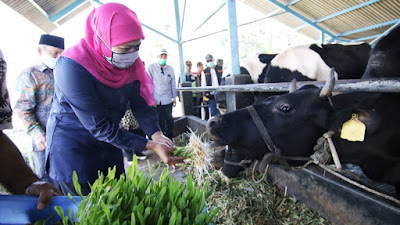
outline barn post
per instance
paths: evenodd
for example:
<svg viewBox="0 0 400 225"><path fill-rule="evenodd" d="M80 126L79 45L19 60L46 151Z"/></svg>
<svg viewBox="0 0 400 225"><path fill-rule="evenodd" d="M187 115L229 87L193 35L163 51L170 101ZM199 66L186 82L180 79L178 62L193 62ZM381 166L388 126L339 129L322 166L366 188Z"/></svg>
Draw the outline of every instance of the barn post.
<svg viewBox="0 0 400 225"><path fill-rule="evenodd" d="M184 68L183 56L182 39L181 31L180 16L178 0L174 0L175 12L176 23L177 35L177 40L179 55L180 68L181 80L183 82L187 81L186 80Z"/></svg>
<svg viewBox="0 0 400 225"><path fill-rule="evenodd" d="M321 32L320 43L323 44L324 44L325 40L325 34L322 30Z"/></svg>
<svg viewBox="0 0 400 225"><path fill-rule="evenodd" d="M236 0L227 0L228 13L229 21L229 30L228 28L229 34L230 45L231 57L231 69L230 74L232 75L232 79L228 80L228 85L232 84L233 85L234 83L235 75L241 74L240 73L239 56L237 28L236 4ZM236 100L235 93L233 92L228 92L226 93L227 105L227 110L228 112L235 111L236 109Z"/></svg>

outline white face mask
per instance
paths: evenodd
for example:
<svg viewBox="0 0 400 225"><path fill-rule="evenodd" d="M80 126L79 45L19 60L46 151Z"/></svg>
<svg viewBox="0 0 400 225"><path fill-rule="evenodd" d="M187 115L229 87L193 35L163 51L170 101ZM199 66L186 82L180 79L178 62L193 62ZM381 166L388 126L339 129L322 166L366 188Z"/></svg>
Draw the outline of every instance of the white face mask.
<svg viewBox="0 0 400 225"><path fill-rule="evenodd" d="M109 57L104 56L109 63L116 67L120 69L124 69L130 67L136 60L139 56L139 50L129 53L122 53L124 54L113 52L112 50L112 55L113 56Z"/></svg>
<svg viewBox="0 0 400 225"><path fill-rule="evenodd" d="M55 68L56 63L58 59L59 58L54 58L49 55L45 52L43 52L41 57L42 61L42 63L44 63L48 68L53 69Z"/></svg>
<svg viewBox="0 0 400 225"><path fill-rule="evenodd" d="M103 40L98 34L94 26L94 30L96 34L96 35L99 39L112 53L111 57L106 57L104 54L103 57L112 65L120 69L125 69L131 66L136 60L139 56L139 49L133 52L127 53L117 53L111 50L111 49Z"/></svg>

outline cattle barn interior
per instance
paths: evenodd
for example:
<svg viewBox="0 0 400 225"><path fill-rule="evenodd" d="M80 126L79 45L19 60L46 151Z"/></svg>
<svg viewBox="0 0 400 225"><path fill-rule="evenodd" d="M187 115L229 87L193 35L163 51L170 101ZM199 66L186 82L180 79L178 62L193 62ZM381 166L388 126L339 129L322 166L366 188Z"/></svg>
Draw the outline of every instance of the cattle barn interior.
<svg viewBox="0 0 400 225"><path fill-rule="evenodd" d="M240 0L244 3L265 14L266 18L272 17L276 20L288 26L309 37L319 43L335 43L358 42L366 42L372 44L376 43L380 38L390 32L390 30L400 24L400 2L393 0L350 0L344 1L322 0L319 1L307 0ZM49 33L69 20L87 8L94 4L102 4L103 2L99 0L30 0L26 1L0 0L45 32ZM228 3L236 1L233 0L219 0L215 10L210 8L210 17ZM185 12L184 4L186 4L186 0L171 0L175 5L177 11L179 11L179 4L181 11ZM189 40L179 40L179 45ZM183 26L184 21L179 21L180 26ZM179 28L177 36L181 36ZM184 68L183 63L180 67ZM151 30L158 32L156 29Z"/></svg>
<svg viewBox="0 0 400 225"><path fill-rule="evenodd" d="M244 3L265 14L265 18L272 18L294 29L319 43L327 44L332 43L345 43L366 42L373 45L400 24L400 0L348 0L344 1L322 0L240 0ZM400 219L400 209L398 205L367 193L350 187L342 182L323 176L323 172L311 168L303 171L285 172L277 165L271 171L271 178L279 180L278 185L285 187L289 185L298 186L302 188L315 188L319 190L318 183L327 187L325 193L319 192L328 201L332 204L336 201L343 201L344 207L351 207L348 211L363 214L372 214L363 216L370 219L362 224L397 224ZM45 32L49 33L67 21L94 4L103 4L102 0L30 0L24 1L0 0ZM310 201L310 196L314 193L308 189L308 193L288 192L299 199L308 203L316 211L330 219L333 224L355 224L351 214L343 217L329 216L330 211L315 202L319 199L314 197L314 201ZM244 87L244 90L234 89L228 90L233 86L226 86L225 91L275 91L288 90L289 83L266 88L259 85ZM181 29L177 29L177 37L173 38L180 50L180 67L181 75L184 69L182 45L189 40L181 40ZM185 0L170 0L175 3L176 26L183 26L183 21L180 15L179 6L185 10L183 5L188 4ZM399 82L395 79L389 79L386 84L386 90L378 89L370 91L400 92ZM210 9L210 17L223 7L235 6L235 0L220 0L215 9ZM238 52L232 51L232 74L237 75L239 70ZM237 48L238 42L236 29L229 28L231 48ZM188 93L194 88L184 87L177 89ZM236 20L230 20L229 26L236 26ZM340 83L336 86L346 88L346 82ZM162 35L163 33L151 28L151 23L150 26L144 26ZM369 83L369 88L377 87L377 83ZM197 89L201 91L221 89L217 88ZM229 9L229 16L234 16L235 12ZM305 185L302 179L311 181ZM347 213L345 210L336 213ZM363 87L368 86L364 82ZM228 104L234 104L230 100ZM355 86L349 85L350 89ZM362 209L365 204L366 209ZM285 178L280 180L279 177Z"/></svg>

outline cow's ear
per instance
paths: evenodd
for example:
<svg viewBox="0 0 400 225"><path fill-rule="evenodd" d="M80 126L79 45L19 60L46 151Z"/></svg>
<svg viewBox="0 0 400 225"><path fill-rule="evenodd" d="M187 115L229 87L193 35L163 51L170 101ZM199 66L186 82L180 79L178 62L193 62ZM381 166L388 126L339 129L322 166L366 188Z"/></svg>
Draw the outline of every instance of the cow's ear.
<svg viewBox="0 0 400 225"><path fill-rule="evenodd" d="M356 114L359 121L360 120L366 127L366 135L370 135L376 132L378 129L380 125L381 121L381 119L377 113L371 110L352 108L354 109L349 108L339 111L335 111L331 117L330 118L329 127L330 131L332 128L336 133L341 133L341 130L344 123L351 119L353 114Z"/></svg>
<svg viewBox="0 0 400 225"><path fill-rule="evenodd" d="M376 132L378 129L381 123L381 119L380 117L375 111L371 110L365 110L357 109L353 111L358 114L358 118L366 127L366 131L368 135L370 135Z"/></svg>
<svg viewBox="0 0 400 225"><path fill-rule="evenodd" d="M269 64L271 61L276 55L277 54L261 54L257 57L259 57L260 62L267 64Z"/></svg>

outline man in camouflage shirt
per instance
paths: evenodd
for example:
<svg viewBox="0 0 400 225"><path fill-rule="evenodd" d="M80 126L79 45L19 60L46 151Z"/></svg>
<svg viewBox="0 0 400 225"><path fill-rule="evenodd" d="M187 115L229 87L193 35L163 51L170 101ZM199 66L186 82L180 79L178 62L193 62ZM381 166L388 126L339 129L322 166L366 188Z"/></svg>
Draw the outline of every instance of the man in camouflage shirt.
<svg viewBox="0 0 400 225"><path fill-rule="evenodd" d="M22 121L27 133L33 138L33 161L35 169L35 172L39 178L46 181L50 181L50 178L46 175L45 164L46 136L45 130L51 108L54 91L54 81L53 70L56 64L58 58L64 49L64 39L60 37L46 34L41 36L38 48L38 53L40 57L41 64L30 67L24 70L18 77L16 91L16 102L14 108L15 112Z"/></svg>
<svg viewBox="0 0 400 225"><path fill-rule="evenodd" d="M0 130L8 129L12 129L11 119L12 111L9 102L9 97L6 85L6 75L7 65L4 59L2 52L0 50L0 95L1 93L0 100Z"/></svg>

